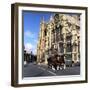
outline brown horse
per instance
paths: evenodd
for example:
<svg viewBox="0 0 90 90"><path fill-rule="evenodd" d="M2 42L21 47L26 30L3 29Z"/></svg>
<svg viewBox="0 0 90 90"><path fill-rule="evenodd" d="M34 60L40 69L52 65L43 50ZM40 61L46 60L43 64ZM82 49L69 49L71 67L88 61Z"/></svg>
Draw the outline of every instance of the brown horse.
<svg viewBox="0 0 90 90"><path fill-rule="evenodd" d="M65 69L66 67L64 57L64 55L60 55L62 56L57 56L57 69L61 70L59 69Z"/></svg>
<svg viewBox="0 0 90 90"><path fill-rule="evenodd" d="M65 65L64 56L62 55L63 56L55 55L48 58L48 67L54 69L52 70L56 70L65 69Z"/></svg>

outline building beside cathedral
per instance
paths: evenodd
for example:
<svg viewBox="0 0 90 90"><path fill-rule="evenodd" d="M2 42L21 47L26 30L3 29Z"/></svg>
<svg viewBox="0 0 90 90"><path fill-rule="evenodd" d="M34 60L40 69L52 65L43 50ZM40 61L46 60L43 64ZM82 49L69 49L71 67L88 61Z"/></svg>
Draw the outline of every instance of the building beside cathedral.
<svg viewBox="0 0 90 90"><path fill-rule="evenodd" d="M65 62L66 61L70 60L73 61L75 63L80 61L80 15L78 14L53 14L55 15L51 16L49 21L47 22L44 21L44 17L43 19L40 23L40 30L38 39L37 50L37 61L38 63L42 63L47 64L47 61L48 57L49 57L57 53L59 55L64 55Z"/></svg>

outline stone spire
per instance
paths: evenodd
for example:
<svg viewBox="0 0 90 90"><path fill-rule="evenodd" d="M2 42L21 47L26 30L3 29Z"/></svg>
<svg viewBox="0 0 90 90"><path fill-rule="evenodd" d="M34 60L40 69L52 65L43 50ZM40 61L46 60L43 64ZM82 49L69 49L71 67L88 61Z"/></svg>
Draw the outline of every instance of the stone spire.
<svg viewBox="0 0 90 90"><path fill-rule="evenodd" d="M44 19L44 15L41 19L41 23L45 23Z"/></svg>

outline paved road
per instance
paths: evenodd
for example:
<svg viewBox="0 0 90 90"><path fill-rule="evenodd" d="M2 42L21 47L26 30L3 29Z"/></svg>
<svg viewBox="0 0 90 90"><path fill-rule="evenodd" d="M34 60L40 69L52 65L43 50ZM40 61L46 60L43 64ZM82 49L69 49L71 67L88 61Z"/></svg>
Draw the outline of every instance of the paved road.
<svg viewBox="0 0 90 90"><path fill-rule="evenodd" d="M47 66L43 65L36 65L32 63L30 63L25 66L24 67L24 77L37 77L41 76L39 77L44 76L54 76L67 75L79 75L80 73L80 67L78 66L72 67L68 67L64 70L53 71L52 69L47 68Z"/></svg>

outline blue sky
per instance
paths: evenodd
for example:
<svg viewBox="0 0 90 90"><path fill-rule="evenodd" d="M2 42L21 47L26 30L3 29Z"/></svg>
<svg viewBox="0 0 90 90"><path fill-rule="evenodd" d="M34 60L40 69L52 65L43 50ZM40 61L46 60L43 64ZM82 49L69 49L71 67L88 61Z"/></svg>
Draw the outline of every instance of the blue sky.
<svg viewBox="0 0 90 90"><path fill-rule="evenodd" d="M50 17L52 14L53 13L45 12L37 12L27 11L23 11L23 15L22 13L23 17L24 25L24 44L25 48L28 52L32 51L35 55L37 48L38 35L40 30L40 21L42 20L43 16L45 21L49 21Z"/></svg>

